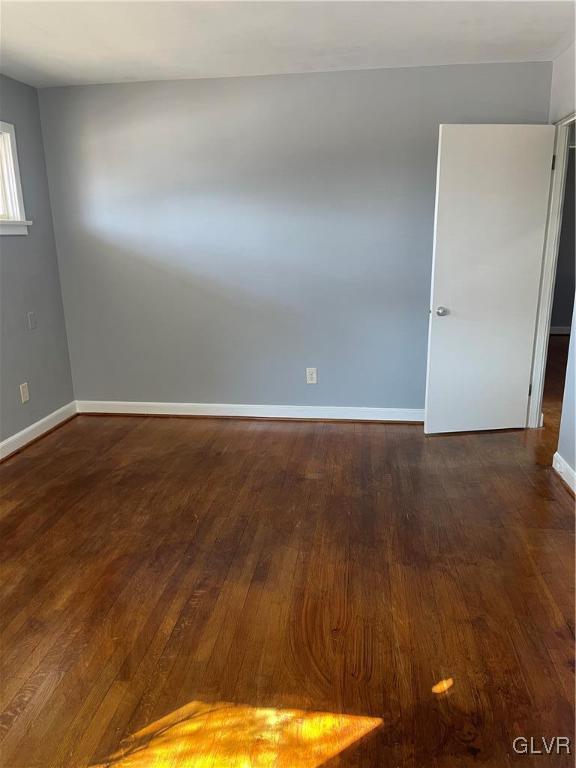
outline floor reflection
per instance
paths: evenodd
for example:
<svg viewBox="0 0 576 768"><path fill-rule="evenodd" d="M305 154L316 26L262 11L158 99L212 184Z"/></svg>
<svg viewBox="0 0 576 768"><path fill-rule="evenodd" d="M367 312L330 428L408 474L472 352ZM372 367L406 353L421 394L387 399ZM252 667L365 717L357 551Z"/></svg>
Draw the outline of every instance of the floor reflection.
<svg viewBox="0 0 576 768"><path fill-rule="evenodd" d="M379 718L289 709L259 708L228 703L206 703L194 701L138 732L124 742L118 752L96 768L197 768L316 768L360 739L383 723Z"/></svg>

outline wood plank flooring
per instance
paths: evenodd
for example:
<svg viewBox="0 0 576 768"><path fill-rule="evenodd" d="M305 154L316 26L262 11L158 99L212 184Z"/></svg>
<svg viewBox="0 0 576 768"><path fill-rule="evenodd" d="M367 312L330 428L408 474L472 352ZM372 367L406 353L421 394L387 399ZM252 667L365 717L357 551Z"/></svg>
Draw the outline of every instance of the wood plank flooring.
<svg viewBox="0 0 576 768"><path fill-rule="evenodd" d="M551 470L536 461L550 448L543 433L512 432L425 438L419 425L400 425L80 416L0 465L1 616L0 765L11 768L270 766L457 768L465 766L573 766L573 757L514 755L514 737L574 736L574 500ZM432 685L451 677L454 685L443 696L432 693Z"/></svg>
<svg viewBox="0 0 576 768"><path fill-rule="evenodd" d="M549 339L545 384L542 409L544 417L544 430L528 430L527 435L539 444L539 449L536 454L537 461L550 465L558 444L560 424L570 337L566 335L551 335Z"/></svg>

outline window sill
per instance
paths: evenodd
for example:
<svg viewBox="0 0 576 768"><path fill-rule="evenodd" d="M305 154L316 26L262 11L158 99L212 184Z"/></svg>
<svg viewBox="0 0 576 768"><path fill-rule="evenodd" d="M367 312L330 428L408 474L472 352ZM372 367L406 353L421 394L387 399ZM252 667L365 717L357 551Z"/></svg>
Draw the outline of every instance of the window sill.
<svg viewBox="0 0 576 768"><path fill-rule="evenodd" d="M0 236L5 235L28 235L28 226L32 225L32 221L27 220L23 221L0 220Z"/></svg>

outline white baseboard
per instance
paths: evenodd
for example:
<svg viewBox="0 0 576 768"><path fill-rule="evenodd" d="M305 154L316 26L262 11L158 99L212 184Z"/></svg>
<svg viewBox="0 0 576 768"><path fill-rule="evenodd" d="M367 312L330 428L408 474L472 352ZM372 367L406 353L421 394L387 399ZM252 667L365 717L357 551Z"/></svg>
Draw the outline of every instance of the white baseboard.
<svg viewBox="0 0 576 768"><path fill-rule="evenodd" d="M274 405L190 403L129 402L125 401L76 401L77 413L90 413L195 416L216 416L289 419L312 419L364 421L403 422L424 422L424 409L372 408L368 407L340 407L318 406Z"/></svg>
<svg viewBox="0 0 576 768"><path fill-rule="evenodd" d="M557 451L553 458L553 467L555 470L569 487L570 487L572 491L576 493L576 472Z"/></svg>
<svg viewBox="0 0 576 768"><path fill-rule="evenodd" d="M73 401L60 408L26 428L0 442L0 459L5 458L76 414L76 403Z"/></svg>
<svg viewBox="0 0 576 768"><path fill-rule="evenodd" d="M282 419L306 419L396 422L424 422L424 409L414 409L274 405L217 404L197 403L157 403L114 401L73 401L17 433L0 442L0 459L5 458L73 416L77 413L94 414L123 414L193 416L219 416Z"/></svg>
<svg viewBox="0 0 576 768"><path fill-rule="evenodd" d="M550 335L570 335L571 331L571 326L551 326L550 329Z"/></svg>

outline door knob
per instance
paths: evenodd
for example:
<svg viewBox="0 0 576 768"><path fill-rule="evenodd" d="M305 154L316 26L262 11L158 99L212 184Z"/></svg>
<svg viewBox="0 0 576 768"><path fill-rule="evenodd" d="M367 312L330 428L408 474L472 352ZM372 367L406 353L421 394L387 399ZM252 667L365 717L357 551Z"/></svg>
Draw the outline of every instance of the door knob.
<svg viewBox="0 0 576 768"><path fill-rule="evenodd" d="M449 309L443 306L439 306L436 310L436 314L439 316L445 316L449 314Z"/></svg>

